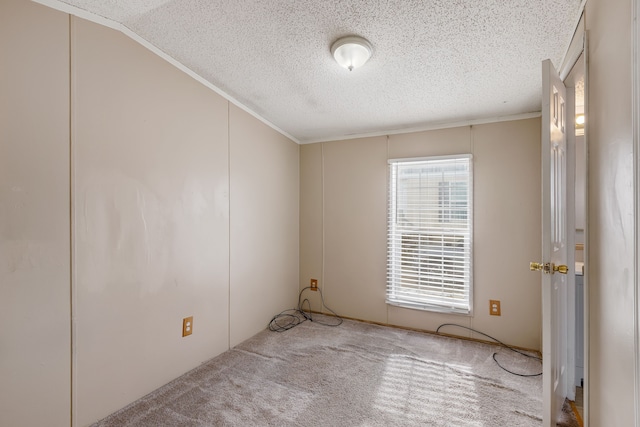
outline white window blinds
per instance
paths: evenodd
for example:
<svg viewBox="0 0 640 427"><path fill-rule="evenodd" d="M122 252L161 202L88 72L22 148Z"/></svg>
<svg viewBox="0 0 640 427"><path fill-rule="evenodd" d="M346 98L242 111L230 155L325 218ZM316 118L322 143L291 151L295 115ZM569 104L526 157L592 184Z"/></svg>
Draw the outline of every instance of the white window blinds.
<svg viewBox="0 0 640 427"><path fill-rule="evenodd" d="M473 198L471 155L463 155L420 159L389 160L390 177L389 184L388 228L387 303L411 308L469 314L472 308L472 202Z"/></svg>

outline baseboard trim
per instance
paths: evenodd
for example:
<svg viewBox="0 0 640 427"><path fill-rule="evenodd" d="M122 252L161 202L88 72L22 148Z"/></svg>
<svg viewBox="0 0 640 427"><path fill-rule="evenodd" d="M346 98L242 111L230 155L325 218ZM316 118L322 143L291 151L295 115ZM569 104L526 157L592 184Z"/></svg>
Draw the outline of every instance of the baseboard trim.
<svg viewBox="0 0 640 427"><path fill-rule="evenodd" d="M444 333L431 330L410 327L386 323L367 320L352 317L342 316L338 316L344 319L351 320L374 325L390 327L392 328L440 336L459 339L467 341L475 342L493 345L500 347L504 347L502 345L496 342L487 340ZM542 353L538 350L507 344L511 348L528 352L532 352L542 358ZM313 310L311 310L311 313L316 314L320 314L335 317L337 317L330 313L325 313Z"/></svg>

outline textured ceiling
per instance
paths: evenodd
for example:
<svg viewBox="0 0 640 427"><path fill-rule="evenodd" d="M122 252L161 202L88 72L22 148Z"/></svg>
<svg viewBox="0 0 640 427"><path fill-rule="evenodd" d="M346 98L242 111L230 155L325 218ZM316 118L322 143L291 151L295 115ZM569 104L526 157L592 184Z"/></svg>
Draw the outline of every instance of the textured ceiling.
<svg viewBox="0 0 640 427"><path fill-rule="evenodd" d="M336 139L352 135L389 132L455 122L479 120L540 111L541 95L541 61L548 58L559 67L580 15L580 0L407 0L403 1L337 0L63 0L68 4L121 24L230 95L250 110L302 142ZM372 43L375 53L366 65L352 72L343 69L331 58L330 45L338 38L346 35L361 35Z"/></svg>

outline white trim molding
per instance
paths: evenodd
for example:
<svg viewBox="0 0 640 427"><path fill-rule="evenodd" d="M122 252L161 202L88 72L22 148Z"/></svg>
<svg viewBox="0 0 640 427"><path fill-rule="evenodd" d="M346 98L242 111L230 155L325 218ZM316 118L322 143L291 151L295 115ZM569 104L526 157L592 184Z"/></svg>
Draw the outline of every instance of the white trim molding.
<svg viewBox="0 0 640 427"><path fill-rule="evenodd" d="M216 86L203 77L137 34L126 26L107 18L62 2L58 0L32 0L32 1L62 12L81 18L118 31L122 33L163 59L171 64L239 108L286 137L299 144L302 142L278 127L243 104L232 96Z"/></svg>
<svg viewBox="0 0 640 427"><path fill-rule="evenodd" d="M387 136L436 130L470 126L528 119L541 117L541 111L502 116L494 116L478 119L436 123L412 126L404 128L384 130L366 133L361 133L344 135L321 139L314 139L302 142L301 144L308 144L356 139L383 136Z"/></svg>

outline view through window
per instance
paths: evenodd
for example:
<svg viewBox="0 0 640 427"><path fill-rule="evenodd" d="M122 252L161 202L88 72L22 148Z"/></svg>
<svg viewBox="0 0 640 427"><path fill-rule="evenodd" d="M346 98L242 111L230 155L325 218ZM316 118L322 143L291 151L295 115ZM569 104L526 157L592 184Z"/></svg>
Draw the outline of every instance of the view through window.
<svg viewBox="0 0 640 427"><path fill-rule="evenodd" d="M388 213L388 254L387 303L412 308L450 312L471 313L472 229L472 165L470 155L418 159L390 160L389 200Z"/></svg>

